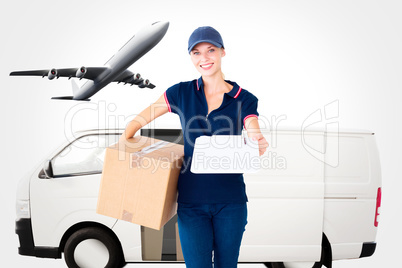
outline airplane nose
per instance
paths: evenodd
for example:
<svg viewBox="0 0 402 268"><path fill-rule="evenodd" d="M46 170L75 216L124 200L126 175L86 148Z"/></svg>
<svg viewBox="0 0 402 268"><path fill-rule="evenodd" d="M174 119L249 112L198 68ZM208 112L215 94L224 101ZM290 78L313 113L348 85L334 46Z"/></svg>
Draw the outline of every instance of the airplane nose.
<svg viewBox="0 0 402 268"><path fill-rule="evenodd" d="M169 22L167 21L164 21L160 22L164 27L169 27Z"/></svg>
<svg viewBox="0 0 402 268"><path fill-rule="evenodd" d="M161 23L161 28L165 30L166 32L169 26L169 22L168 21L159 22Z"/></svg>
<svg viewBox="0 0 402 268"><path fill-rule="evenodd" d="M157 26L157 27L165 32L166 32L169 26L169 22L167 21L157 21L159 22L155 22L151 25L153 26Z"/></svg>

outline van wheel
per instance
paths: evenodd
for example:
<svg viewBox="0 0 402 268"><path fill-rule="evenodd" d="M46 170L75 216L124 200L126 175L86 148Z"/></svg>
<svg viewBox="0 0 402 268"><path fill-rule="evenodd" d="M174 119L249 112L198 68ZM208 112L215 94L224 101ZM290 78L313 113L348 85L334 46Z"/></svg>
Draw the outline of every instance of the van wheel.
<svg viewBox="0 0 402 268"><path fill-rule="evenodd" d="M77 231L70 236L66 242L64 249L64 256L66 264L70 268L88 268L97 267L114 268L123 266L123 255L119 244L109 233L102 229L97 227L87 227Z"/></svg>
<svg viewBox="0 0 402 268"><path fill-rule="evenodd" d="M271 263L272 268L318 268L322 267L322 263L320 262L284 262L286 263L281 262L277 262L275 263Z"/></svg>

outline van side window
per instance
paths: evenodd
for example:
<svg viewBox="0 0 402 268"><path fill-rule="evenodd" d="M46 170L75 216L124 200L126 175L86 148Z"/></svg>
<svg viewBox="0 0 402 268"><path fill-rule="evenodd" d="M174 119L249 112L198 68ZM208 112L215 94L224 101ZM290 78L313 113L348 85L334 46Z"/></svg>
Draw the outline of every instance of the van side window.
<svg viewBox="0 0 402 268"><path fill-rule="evenodd" d="M54 177L61 177L79 175L102 173L105 150L106 147L117 142L120 136L116 134L112 134L110 135L89 135L79 138L66 147L51 160Z"/></svg>

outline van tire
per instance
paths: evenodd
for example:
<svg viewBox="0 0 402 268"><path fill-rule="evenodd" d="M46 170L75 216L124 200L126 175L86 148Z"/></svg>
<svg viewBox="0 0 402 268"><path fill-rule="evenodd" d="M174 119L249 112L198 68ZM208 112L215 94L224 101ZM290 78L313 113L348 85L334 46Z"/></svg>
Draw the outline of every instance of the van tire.
<svg viewBox="0 0 402 268"><path fill-rule="evenodd" d="M66 242L64 249L64 256L66 264L70 268L80 268L75 259L74 256L75 251L78 245L82 242L89 239L93 239L98 241L102 243L107 249L109 253L109 259L105 268L110 268L123 267L123 255L119 244L108 232L101 228L97 227L87 227L78 230L71 235Z"/></svg>

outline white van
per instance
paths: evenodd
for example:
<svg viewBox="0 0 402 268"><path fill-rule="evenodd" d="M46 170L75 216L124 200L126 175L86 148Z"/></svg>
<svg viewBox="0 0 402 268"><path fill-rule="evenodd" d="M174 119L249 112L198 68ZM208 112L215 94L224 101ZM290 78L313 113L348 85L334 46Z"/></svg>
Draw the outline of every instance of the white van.
<svg viewBox="0 0 402 268"><path fill-rule="evenodd" d="M331 267L333 260L367 257L374 253L381 197L381 179L379 158L374 134L369 132L339 132L283 130L263 133L270 145L267 151L261 158L261 168L258 173L244 174L248 199L248 220L240 251L239 262L263 263L268 267ZM104 149L117 141L123 130L105 130L90 130L76 133L72 142L67 142L58 149L29 176L22 179L18 187L16 231L20 241L19 254L38 257L61 258L63 252L68 267L118 267L128 263L156 262L145 254L144 237L144 227L101 215L95 213L102 169ZM158 262L177 262L175 225L176 216L164 226L163 241ZM141 135L182 143L181 130L163 129L141 129Z"/></svg>

